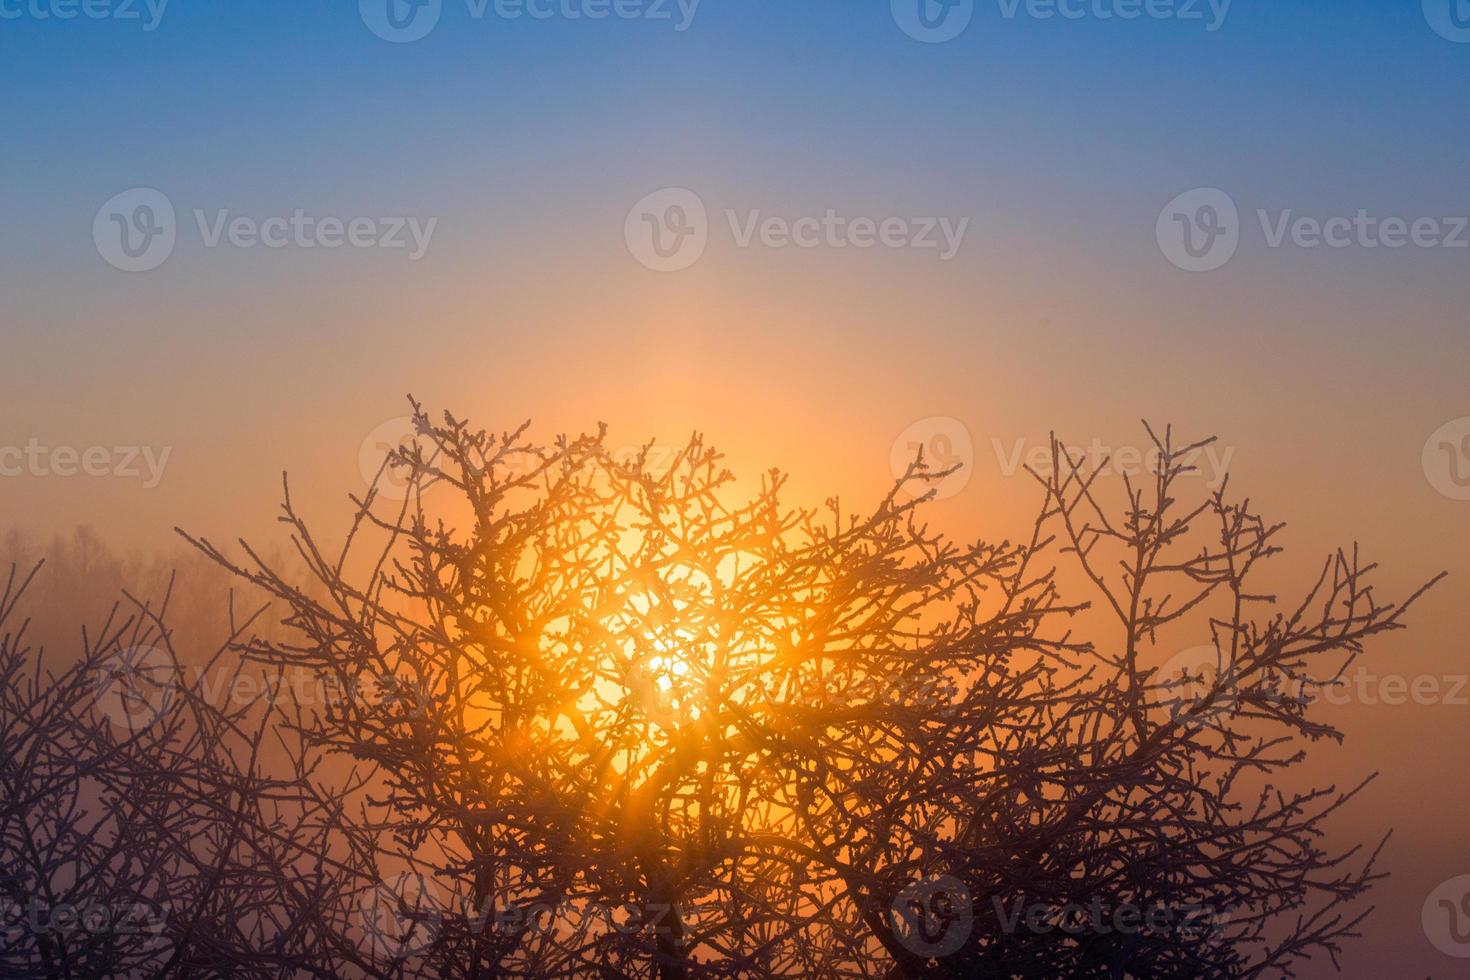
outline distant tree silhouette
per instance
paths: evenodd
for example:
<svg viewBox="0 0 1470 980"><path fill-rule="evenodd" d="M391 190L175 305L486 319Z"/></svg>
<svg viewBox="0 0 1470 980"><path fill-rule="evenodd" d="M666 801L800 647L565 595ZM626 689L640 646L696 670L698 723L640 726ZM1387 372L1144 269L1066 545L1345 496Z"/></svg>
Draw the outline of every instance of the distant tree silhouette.
<svg viewBox="0 0 1470 980"><path fill-rule="evenodd" d="M1020 542L959 544L926 526L924 485L942 478L922 457L871 511L790 509L774 470L743 490L698 434L673 454L609 452L603 431L538 446L520 429L495 436L447 414L436 423L415 403L416 439L390 453L379 476L409 490L396 504L368 491L342 544L328 549L284 494L293 561L188 539L251 594L271 601L276 627L236 622L216 670L267 677L269 697L221 699L219 684L168 685L170 724L155 723L111 785L120 793L161 781L147 755L187 775L154 792L168 844L138 837L181 881L158 951L137 960L140 975L586 977L1280 977L1356 934L1377 851L1325 848L1322 823L1358 791L1299 787L1291 772L1308 741L1342 736L1316 717L1311 703L1378 634L1399 628L1411 603L1378 603L1355 553L1335 555L1298 605L1283 606L1252 584L1280 532L1220 490L1187 502L1192 446L1156 438L1157 471L1109 505L1099 475L1054 442L1039 517ZM5 749L46 728L34 704L10 698ZM4 948L32 968L57 962L32 942ZM78 868L118 863L120 854L79 850ZM6 872L28 868L6 836ZM121 890L164 898L128 878Z"/></svg>
<svg viewBox="0 0 1470 980"><path fill-rule="evenodd" d="M229 963L256 960L278 931L265 925L250 903L253 852L267 825L248 818L269 798L274 783L255 774L254 754L264 743L264 728L242 728L246 711L218 707L203 697L200 683L224 651L190 679L176 655L165 619L172 592L167 584L157 605L128 597L91 629L80 631L81 654L60 667L48 667L41 648L32 644L22 605L41 565L21 574L14 565L0 584L0 884L0 973L7 977L203 976L229 974Z"/></svg>

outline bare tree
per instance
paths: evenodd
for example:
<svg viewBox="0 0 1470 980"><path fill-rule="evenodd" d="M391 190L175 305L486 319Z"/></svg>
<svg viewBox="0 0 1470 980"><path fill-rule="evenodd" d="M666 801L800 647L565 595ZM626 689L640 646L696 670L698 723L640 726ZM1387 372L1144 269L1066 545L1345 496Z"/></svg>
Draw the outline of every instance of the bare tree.
<svg viewBox="0 0 1470 980"><path fill-rule="evenodd" d="M222 922L237 923L244 912L233 905L241 897L224 881L225 869L234 863L239 804L258 790L234 764L233 750L259 742L259 733L239 741L228 729L234 718L206 708L185 677L164 622L169 592L157 607L134 599L116 607L96 631L81 630L82 654L63 669L49 670L28 638L22 602L40 566L21 576L13 565L0 595L0 855L6 910L0 960L4 975L49 977L163 975L186 958L211 963L202 926L212 913Z"/></svg>
<svg viewBox="0 0 1470 980"><path fill-rule="evenodd" d="M742 489L698 434L669 456L610 454L602 431L540 447L519 430L493 435L447 414L437 424L415 404L417 437L383 462L407 496L396 504L368 490L341 545L328 549L284 494L296 569L242 542L238 552L188 540L272 604L281 625L234 619L208 676L256 680L254 697L222 696L225 685L171 680L146 726L88 744L84 678L103 654L137 644L114 626L73 674L6 688L7 786L26 787L0 821L13 895L65 898L72 881L97 880L105 893L172 901L154 947L99 951L37 934L5 951L45 975L124 972L163 976L1104 977L1285 976L1312 954L1336 956L1361 923L1377 850L1326 847L1323 822L1358 791L1296 786L1305 743L1342 736L1315 716L1311 702L1412 605L1378 603L1355 553L1335 555L1299 602L1285 607L1253 585L1280 532L1220 490L1187 502L1192 446L1156 439L1157 473L1110 505L1100 475L1055 443L1039 518L1020 542L956 543L925 525L926 483L944 478L921 458L871 511L786 506L779 472ZM180 669L161 610L134 601L125 625L160 641L165 674ZM38 821L77 870L66 873L27 854ZM77 820L75 799L90 792L108 801L102 833ZM0 659L26 661L8 639Z"/></svg>
<svg viewBox="0 0 1470 980"><path fill-rule="evenodd" d="M1357 902L1375 879L1378 848L1329 850L1323 842L1325 820L1361 790L1295 786L1291 773L1312 740L1343 738L1310 709L1324 686L1337 684L1371 638L1398 628L1421 590L1399 604L1378 601L1356 550L1334 554L1299 601L1287 605L1253 587L1261 565L1277 554L1280 529L1220 490L1188 500L1190 461L1207 442L1179 446L1168 431L1154 440L1156 471L1141 487L1124 478L1118 507L1108 505L1099 473L1053 440L1051 468L1037 477L1047 496L1041 523L1053 529L1112 627L1076 651L1084 682L1048 701L1037 726L1018 733L1001 755L1029 763L974 799L945 870L961 883L964 922L941 921L953 895L923 908L931 930L953 927L964 933L962 947L905 974L950 976L1243 977L1293 975L1293 967L1316 952L1335 958L1368 913Z"/></svg>

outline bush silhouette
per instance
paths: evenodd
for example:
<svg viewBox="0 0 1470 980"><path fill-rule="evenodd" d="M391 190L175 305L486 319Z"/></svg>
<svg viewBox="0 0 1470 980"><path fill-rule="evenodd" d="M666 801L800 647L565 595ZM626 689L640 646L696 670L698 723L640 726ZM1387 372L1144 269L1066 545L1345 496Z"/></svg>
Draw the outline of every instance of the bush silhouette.
<svg viewBox="0 0 1470 980"><path fill-rule="evenodd" d="M189 764L206 767L216 806L199 810L188 880L202 899L170 914L159 964L165 972L355 976L1284 977L1311 955L1336 956L1360 924L1378 850L1324 846L1323 821L1358 791L1295 785L1306 742L1342 736L1315 715L1310 691L1339 677L1372 637L1399 628L1412 601L1378 603L1355 552L1334 554L1295 604L1256 592L1258 567L1276 554L1279 529L1219 490L1190 502L1187 460L1199 446L1157 437L1158 471L1107 500L1096 473L1054 441L1037 521L1018 542L956 543L927 525L924 484L943 477L922 459L869 511L787 506L782 475L768 472L745 494L699 435L666 456L612 454L602 431L539 446L521 429L494 436L446 413L437 423L415 403L416 438L388 454L381 475L407 491L355 500L351 533L330 550L284 496L294 564L189 538L205 556L269 602L276 627L232 625L227 670L312 677L311 686L265 686L272 696L222 704L197 682L178 683L177 737L217 733ZM44 975L72 954L20 932L12 961ZM6 874L34 883L19 837L5 835ZM200 790L186 779L161 796L185 808ZM6 701L8 743L32 717ZM1064 575L1089 593L1064 599ZM81 864L121 858L78 851Z"/></svg>

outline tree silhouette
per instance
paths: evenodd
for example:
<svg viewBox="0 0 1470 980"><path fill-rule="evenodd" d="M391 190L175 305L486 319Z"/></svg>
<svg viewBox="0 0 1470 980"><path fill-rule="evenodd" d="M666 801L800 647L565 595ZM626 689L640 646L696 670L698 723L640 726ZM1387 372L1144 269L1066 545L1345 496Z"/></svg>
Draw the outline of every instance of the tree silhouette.
<svg viewBox="0 0 1470 980"><path fill-rule="evenodd" d="M256 753L266 741L263 723L250 728L248 706L217 705L207 698L200 680L225 661L220 649L190 678L176 654L166 616L173 590L170 584L157 604L126 597L94 631L81 631L82 655L60 669L47 669L42 648L32 644L21 609L41 565L21 575L13 565L0 592L0 859L4 919L0 942L0 971L7 977L76 977L217 975L229 972L229 964L261 959L280 932L270 920L271 901L253 901L277 877L253 871L254 858L271 827L250 818L267 805L277 783L258 774ZM233 641L253 625L248 617L229 632ZM227 683L238 677L238 664L218 676Z"/></svg>
<svg viewBox="0 0 1470 980"><path fill-rule="evenodd" d="M1231 503L1224 487L1196 503L1182 500L1190 460L1207 442L1176 447L1169 432L1153 440L1159 465L1142 487L1125 478L1120 508L1108 508L1098 489L1098 473L1053 441L1041 523L1056 528L1062 550L1094 592L1114 635L1077 648L1084 681L1048 701L1042 723L1020 733L1004 756L1033 761L1024 773L971 800L955 857L946 867L973 908L961 949L931 966L906 967L907 975L976 976L1219 977L1292 975L1293 966L1317 951L1335 957L1367 913L1354 904L1372 882L1378 849L1324 850L1322 823L1359 791L1293 787L1289 771L1304 758L1303 742L1343 736L1309 711L1324 687L1338 683L1370 638L1397 628L1420 591L1401 604L1378 603L1356 551L1333 555L1298 603L1285 606L1250 585L1261 564L1277 554L1280 525L1268 524L1245 503ZM1153 653L1164 635L1205 642L1164 665Z"/></svg>
<svg viewBox="0 0 1470 980"><path fill-rule="evenodd" d="M273 606L279 627L231 626L230 676L310 677L311 685L266 686L273 696L220 704L202 684L175 684L174 765L201 770L157 797L200 823L174 851L190 915L173 915L150 974L290 976L978 977L1281 976L1356 934L1378 850L1327 849L1322 824L1357 792L1295 786L1304 743L1342 736L1314 716L1312 702L1378 634L1401 627L1408 602L1378 603L1355 553L1335 555L1298 605L1284 606L1252 585L1280 531L1220 491L1186 502L1193 446L1156 438L1157 470L1110 507L1099 474L1054 442L1039 517L1020 542L957 543L927 526L925 485L944 478L921 457L871 511L790 508L776 471L743 488L698 434L671 454L609 452L604 431L538 446L520 429L495 436L447 414L436 423L415 403L415 438L389 453L379 476L408 491L392 506L373 489L356 501L349 534L329 550L285 495L282 514L295 562L188 540Z"/></svg>

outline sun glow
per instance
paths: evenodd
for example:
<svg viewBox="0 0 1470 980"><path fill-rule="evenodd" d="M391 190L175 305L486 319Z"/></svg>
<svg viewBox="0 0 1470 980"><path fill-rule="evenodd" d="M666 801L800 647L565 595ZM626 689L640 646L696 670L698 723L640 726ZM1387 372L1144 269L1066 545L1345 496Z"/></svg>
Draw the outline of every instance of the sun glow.
<svg viewBox="0 0 1470 980"><path fill-rule="evenodd" d="M650 643L659 653L648 661L648 672L653 681L660 708L675 717L683 716L697 721L700 717L700 707L693 688L695 679L689 656L689 648L675 640L649 636Z"/></svg>

